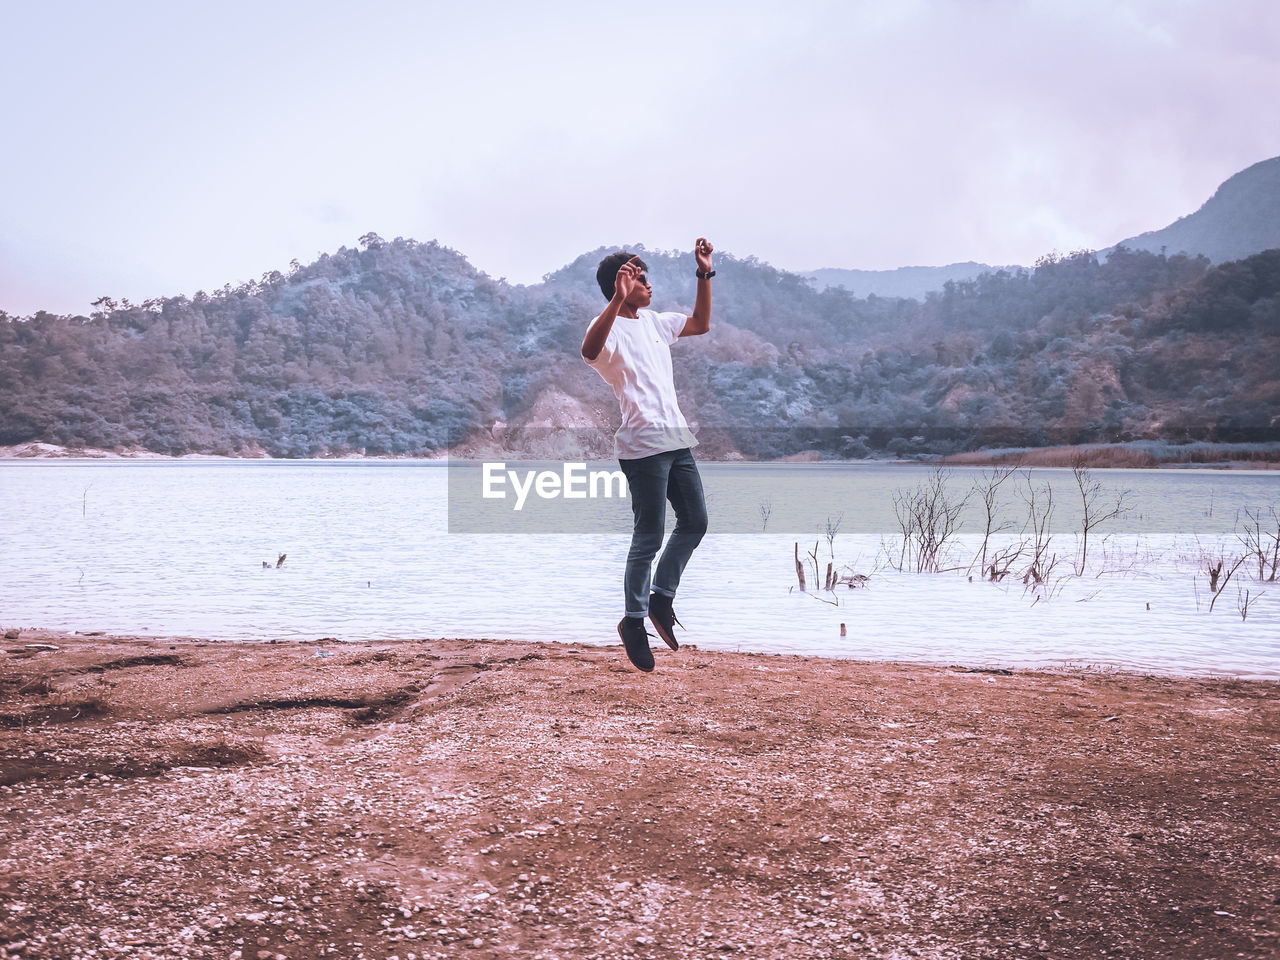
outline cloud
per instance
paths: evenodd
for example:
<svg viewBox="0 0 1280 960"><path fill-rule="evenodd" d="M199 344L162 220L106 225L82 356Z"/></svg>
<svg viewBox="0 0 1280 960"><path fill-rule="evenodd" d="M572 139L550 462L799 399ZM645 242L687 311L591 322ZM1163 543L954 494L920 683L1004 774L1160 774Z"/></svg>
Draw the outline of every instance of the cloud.
<svg viewBox="0 0 1280 960"><path fill-rule="evenodd" d="M0 297L9 310L72 309L105 292L134 299L239 281L356 240L365 231L444 241L490 273L528 283L599 244L632 237L657 248L682 248L705 232L723 249L795 269L831 266L882 268L970 259L1023 264L1050 250L1105 245L1192 212L1234 171L1279 153L1280 20L1269 0L1014 2L775 3L715 0L692 7L668 1L633 7L381 4L355 15L339 3L205 8L85 7L74 17L31 6L7 13L15 40L0 80L28 94L5 102L4 128L15 148L0 155L0 178L17 186L0 215L0 242L21 248L26 269L8 272Z"/></svg>

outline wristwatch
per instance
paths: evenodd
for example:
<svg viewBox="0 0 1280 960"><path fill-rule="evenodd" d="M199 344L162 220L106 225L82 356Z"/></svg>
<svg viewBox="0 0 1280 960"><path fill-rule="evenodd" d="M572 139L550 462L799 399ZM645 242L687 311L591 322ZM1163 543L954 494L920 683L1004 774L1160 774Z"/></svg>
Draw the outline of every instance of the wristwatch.
<svg viewBox="0 0 1280 960"><path fill-rule="evenodd" d="M704 272L700 270L696 271L697 279L710 279L716 275L716 271L712 270Z"/></svg>

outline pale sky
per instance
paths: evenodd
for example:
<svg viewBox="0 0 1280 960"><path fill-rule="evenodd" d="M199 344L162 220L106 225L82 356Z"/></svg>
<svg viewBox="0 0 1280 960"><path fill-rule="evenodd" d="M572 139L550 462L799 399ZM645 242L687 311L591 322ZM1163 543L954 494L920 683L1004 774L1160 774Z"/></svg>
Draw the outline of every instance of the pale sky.
<svg viewBox="0 0 1280 960"><path fill-rule="evenodd" d="M689 249L700 234L725 251L796 270L832 267L876 269L967 261L1028 265L1044 252L1103 247L1191 212L1229 175L1280 153L1280 6L1273 0L930 0L652 3L229 2L0 0L0 310L82 312L100 295L139 300L235 284L348 245L366 232L441 241L493 276L528 284L599 245L641 242L651 249Z"/></svg>

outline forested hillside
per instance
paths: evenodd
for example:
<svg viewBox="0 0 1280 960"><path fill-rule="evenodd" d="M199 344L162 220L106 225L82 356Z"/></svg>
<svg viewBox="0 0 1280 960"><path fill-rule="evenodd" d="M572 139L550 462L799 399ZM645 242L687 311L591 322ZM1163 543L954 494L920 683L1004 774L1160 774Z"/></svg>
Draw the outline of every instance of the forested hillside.
<svg viewBox="0 0 1280 960"><path fill-rule="evenodd" d="M1280 250L1213 267L1206 259L1118 249L1104 262L1090 252L1043 259L1034 269L988 273L919 300L853 296L840 287L817 290L810 281L754 260L717 255L712 334L673 347L682 405L702 431L706 455L777 456L815 448L840 457L953 451L987 445L1037 445L1150 438L1224 441L1280 439ZM0 317L0 446L38 440L70 446L281 456L428 453L465 438L514 437L522 427L615 426L618 416L612 394L577 354L585 326L604 304L593 278L602 250L592 251L531 287L509 285L480 274L459 254L436 244L365 236L359 245L238 287L136 304L102 299L90 316ZM658 309L689 309L695 293L691 255L645 251Z"/></svg>

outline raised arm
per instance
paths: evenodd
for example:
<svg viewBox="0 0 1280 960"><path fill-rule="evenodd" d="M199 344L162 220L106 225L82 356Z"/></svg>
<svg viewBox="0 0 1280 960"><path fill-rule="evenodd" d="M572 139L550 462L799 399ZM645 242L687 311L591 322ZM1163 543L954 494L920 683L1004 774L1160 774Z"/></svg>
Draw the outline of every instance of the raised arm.
<svg viewBox="0 0 1280 960"><path fill-rule="evenodd" d="M695 244L695 257L700 275L697 280L696 297L693 314L688 317L680 336L685 337L705 334L709 331L711 304L711 283L708 274L712 273L711 264L711 255L714 249L711 243L704 238L698 238Z"/></svg>
<svg viewBox="0 0 1280 960"><path fill-rule="evenodd" d="M589 362L594 361L599 355L604 346L613 324L635 284L640 272L634 258L620 267L616 277L614 294L606 308L589 327L582 344L581 351L583 358Z"/></svg>

